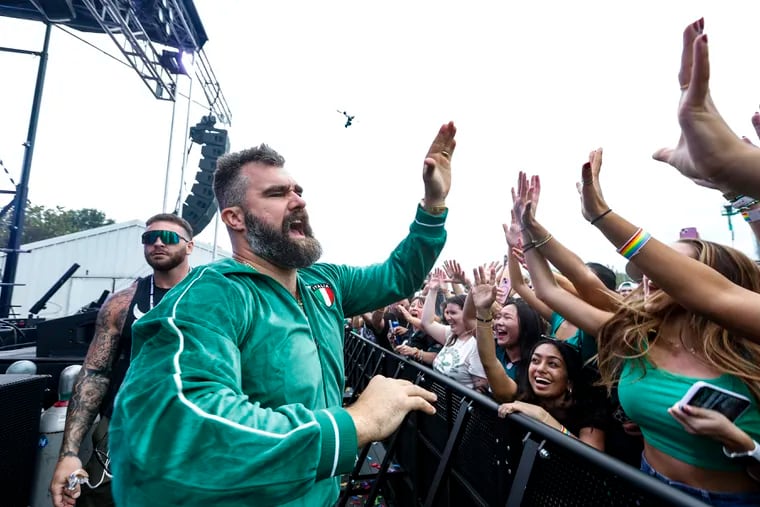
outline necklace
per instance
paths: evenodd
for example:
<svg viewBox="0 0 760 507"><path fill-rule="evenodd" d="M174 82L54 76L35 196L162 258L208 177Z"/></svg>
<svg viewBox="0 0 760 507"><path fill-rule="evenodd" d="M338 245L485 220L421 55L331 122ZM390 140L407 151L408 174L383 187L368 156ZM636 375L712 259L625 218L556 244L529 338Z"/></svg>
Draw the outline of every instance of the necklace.
<svg viewBox="0 0 760 507"><path fill-rule="evenodd" d="M150 282L150 287L149 306L149 310L152 310L154 307L154 290L155 286L154 277L155 276L151 275Z"/></svg>
<svg viewBox="0 0 760 507"><path fill-rule="evenodd" d="M296 287L296 290L294 294L294 296L299 307L303 310L304 310L304 305L303 301L300 296L298 289ZM254 270L254 271L258 271L253 265L248 262L244 260L239 259L236 257L233 258L238 262L243 264Z"/></svg>

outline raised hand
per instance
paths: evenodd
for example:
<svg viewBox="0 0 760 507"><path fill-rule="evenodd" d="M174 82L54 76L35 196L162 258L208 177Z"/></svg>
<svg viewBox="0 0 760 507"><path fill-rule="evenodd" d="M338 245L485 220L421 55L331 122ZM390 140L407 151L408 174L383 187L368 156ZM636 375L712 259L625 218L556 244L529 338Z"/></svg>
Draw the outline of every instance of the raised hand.
<svg viewBox="0 0 760 507"><path fill-rule="evenodd" d="M528 199L528 187L527 176L524 172L520 171L518 175L517 191L514 187L511 189L513 205L513 213L516 218L519 228L523 230L525 225L522 221L526 204Z"/></svg>
<svg viewBox="0 0 760 507"><path fill-rule="evenodd" d="M526 262L524 253L522 249L522 245L521 245L513 248L512 247L512 252L514 256L520 265L527 269L527 262Z"/></svg>
<svg viewBox="0 0 760 507"><path fill-rule="evenodd" d="M710 67L709 62L707 35L703 34L705 20L701 19L685 27L683 34L683 44L679 82L682 92L678 113L682 133L676 148L663 148L654 153L653 158L669 164L697 184L709 188L717 188L721 185L715 179L720 179L723 173L735 166L736 158L746 146L723 120L713 102L709 90Z"/></svg>
<svg viewBox="0 0 760 507"><path fill-rule="evenodd" d="M521 220L525 227L530 227L536 224L535 212L536 214L539 199L541 186L540 185L540 178L537 174L530 177L530 182L527 188L526 193L527 202L525 204L525 209Z"/></svg>
<svg viewBox="0 0 760 507"><path fill-rule="evenodd" d="M447 276L443 270L437 267L431 274L428 282L426 287L428 292L440 290L448 280Z"/></svg>
<svg viewBox="0 0 760 507"><path fill-rule="evenodd" d="M603 148L599 148L590 152L588 162L583 164L581 174L581 182L575 184L581 199L582 211L583 216L588 222L593 220L609 209L605 201L603 196L599 179L602 164Z"/></svg>
<svg viewBox="0 0 760 507"><path fill-rule="evenodd" d="M481 266L473 270L474 278L475 282L471 289L470 293L473 303L477 310L481 310L485 312L490 312L492 305L496 299L497 291L495 284L495 271L494 267L489 267Z"/></svg>
<svg viewBox="0 0 760 507"><path fill-rule="evenodd" d="M461 284L462 285L469 286L470 284L469 280L468 280L464 271L459 263L455 260L448 260L444 262L444 269L447 276L450 281Z"/></svg>
<svg viewBox="0 0 760 507"><path fill-rule="evenodd" d="M429 212L433 207L443 206L451 186L451 159L456 146L455 136L456 128L452 121L441 126L429 149L424 161L423 178L425 189L425 207Z"/></svg>
<svg viewBox="0 0 760 507"><path fill-rule="evenodd" d="M521 238L521 234L520 225L516 216L514 210L510 210L511 220L509 224L503 224L503 228L506 240L508 247L513 248L520 244Z"/></svg>

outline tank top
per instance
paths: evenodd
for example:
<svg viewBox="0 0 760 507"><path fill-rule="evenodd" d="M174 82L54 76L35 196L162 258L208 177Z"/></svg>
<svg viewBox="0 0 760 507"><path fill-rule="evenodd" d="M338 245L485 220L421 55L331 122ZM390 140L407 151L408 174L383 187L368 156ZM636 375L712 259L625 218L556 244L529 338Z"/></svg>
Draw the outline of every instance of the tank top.
<svg viewBox="0 0 760 507"><path fill-rule="evenodd" d="M703 469L730 471L741 471L744 467L741 462L726 457L722 451L722 444L713 438L689 434L666 410L680 400L695 382L701 380L713 385L744 395L752 401L750 408L733 423L750 435L755 441L760 440L760 413L757 402L745 384L738 378L727 373L715 378L696 378L678 374L656 367L645 358L642 367L634 360L626 360L621 373L618 390L619 399L626 414L638 424L646 441L652 446L681 461Z"/></svg>
<svg viewBox="0 0 760 507"><path fill-rule="evenodd" d="M162 288L155 286L152 275L138 279L136 290L127 312L123 326L120 333L120 337L115 356L108 390L101 406L100 415L111 418L115 397L126 375L131 359L132 339L131 332L132 324L158 304L169 289ZM151 307L151 291L153 299Z"/></svg>

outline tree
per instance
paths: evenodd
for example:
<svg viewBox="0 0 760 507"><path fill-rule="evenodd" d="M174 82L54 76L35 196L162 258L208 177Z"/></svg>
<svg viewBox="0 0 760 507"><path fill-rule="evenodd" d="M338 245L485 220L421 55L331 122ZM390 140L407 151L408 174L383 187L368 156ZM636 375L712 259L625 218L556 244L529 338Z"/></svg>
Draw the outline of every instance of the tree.
<svg viewBox="0 0 760 507"><path fill-rule="evenodd" d="M68 210L60 206L49 208L39 205L34 205L28 201L27 202L21 240L21 244L24 244L107 225L114 223L113 219L107 219L105 213L99 210L90 208L84 208L76 210ZM12 206L5 215L0 218L0 247L5 247L7 244L14 211Z"/></svg>

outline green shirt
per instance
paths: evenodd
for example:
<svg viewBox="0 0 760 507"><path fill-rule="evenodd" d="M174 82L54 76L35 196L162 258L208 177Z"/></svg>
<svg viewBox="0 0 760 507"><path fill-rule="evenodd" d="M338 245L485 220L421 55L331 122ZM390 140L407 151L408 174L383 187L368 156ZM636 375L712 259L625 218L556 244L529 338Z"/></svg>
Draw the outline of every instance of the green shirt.
<svg viewBox="0 0 760 507"><path fill-rule="evenodd" d="M576 333L569 338L563 341L575 347L579 350L584 365L597 354L597 344L595 338L581 330L577 329ZM553 311L550 321L550 335L554 337L561 324L565 322L566 318Z"/></svg>
<svg viewBox="0 0 760 507"><path fill-rule="evenodd" d="M337 500L340 474L352 471L356 459L357 437L352 418L341 406L344 383L343 345L344 317L377 309L412 294L424 280L445 243L444 216L431 216L419 208L409 234L385 262L362 268L322 263L298 270L298 288L304 305L302 310L293 296L275 280L229 258L197 268L163 298L162 302L133 326L132 364L117 397L110 432L114 498L119 507L178 506L330 506Z"/></svg>

